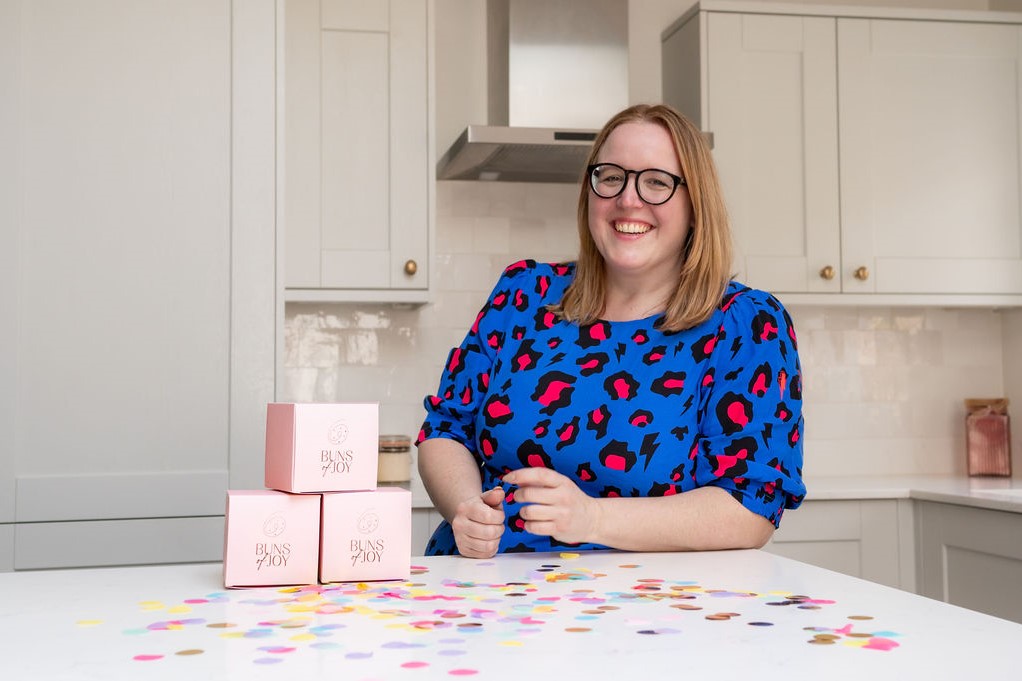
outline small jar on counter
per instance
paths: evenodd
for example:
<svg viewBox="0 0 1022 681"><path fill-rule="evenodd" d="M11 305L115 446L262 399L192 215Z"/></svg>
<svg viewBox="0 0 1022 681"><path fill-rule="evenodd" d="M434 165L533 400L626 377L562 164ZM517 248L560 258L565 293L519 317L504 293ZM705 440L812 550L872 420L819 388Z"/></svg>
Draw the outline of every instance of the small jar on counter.
<svg viewBox="0 0 1022 681"><path fill-rule="evenodd" d="M379 453L377 482L382 485L390 485L408 483L411 478L411 441L409 437L404 435L379 435Z"/></svg>

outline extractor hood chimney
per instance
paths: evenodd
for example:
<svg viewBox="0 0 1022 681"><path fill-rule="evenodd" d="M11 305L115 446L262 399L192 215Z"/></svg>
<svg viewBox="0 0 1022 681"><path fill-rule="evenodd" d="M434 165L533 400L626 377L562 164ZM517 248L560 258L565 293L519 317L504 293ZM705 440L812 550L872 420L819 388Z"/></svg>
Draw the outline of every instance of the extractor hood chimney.
<svg viewBox="0 0 1022 681"><path fill-rule="evenodd" d="M489 122L485 125L469 125L437 164L438 180L474 180L578 183L586 158L600 126L628 104L627 0L487 0L488 85Z"/></svg>

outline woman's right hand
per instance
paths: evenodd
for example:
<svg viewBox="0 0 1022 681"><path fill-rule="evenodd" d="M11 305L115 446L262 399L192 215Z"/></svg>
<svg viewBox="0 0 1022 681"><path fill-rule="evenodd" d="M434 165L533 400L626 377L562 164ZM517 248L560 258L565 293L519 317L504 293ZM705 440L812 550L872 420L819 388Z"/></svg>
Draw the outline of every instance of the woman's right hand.
<svg viewBox="0 0 1022 681"><path fill-rule="evenodd" d="M496 487L457 504L455 515L450 521L459 553L463 556L473 558L491 558L497 553L505 525L505 514L503 509L504 493L502 488Z"/></svg>

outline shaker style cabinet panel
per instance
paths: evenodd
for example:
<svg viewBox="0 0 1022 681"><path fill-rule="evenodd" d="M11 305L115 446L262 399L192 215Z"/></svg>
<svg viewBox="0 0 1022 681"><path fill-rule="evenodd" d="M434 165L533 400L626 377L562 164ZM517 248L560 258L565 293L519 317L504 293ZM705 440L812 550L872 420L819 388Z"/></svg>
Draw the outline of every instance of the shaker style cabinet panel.
<svg viewBox="0 0 1022 681"><path fill-rule="evenodd" d="M779 528L763 550L804 562L908 591L914 591L914 547L912 506L909 500L881 499L863 500L835 500L805 501L798 509L786 511Z"/></svg>
<svg viewBox="0 0 1022 681"><path fill-rule="evenodd" d="M1022 294L1022 189L1019 136L1022 28L1006 21L981 23L969 12L970 21L954 21L951 12L940 13L939 20L855 18L814 7L801 16L793 4L775 12L761 5L744 12L742 3L702 2L663 33L663 96L710 132L735 231L737 274L749 284L782 294L939 294L943 296Z"/></svg>
<svg viewBox="0 0 1022 681"><path fill-rule="evenodd" d="M431 175L429 171L427 9L426 1L369 3L332 0L285 0L282 70L283 213L285 240L284 276L287 300L308 300L424 302L428 284Z"/></svg>
<svg viewBox="0 0 1022 681"><path fill-rule="evenodd" d="M833 18L707 13L692 20L664 43L664 97L713 134L714 153L734 226L737 255L735 264L740 278L770 291L840 291L840 281L816 276L816 272L830 262L836 268L840 260L834 23ZM674 80L675 64L684 63L684 56L674 51L690 49L698 44L703 79Z"/></svg>
<svg viewBox="0 0 1022 681"><path fill-rule="evenodd" d="M0 333L0 426L0 569L217 560L221 554L225 491L239 462L260 453L233 449L239 434L261 436L261 413L241 406L273 399L274 275L273 209L247 215L250 196L273 196L274 3L146 2L93 3L85 13L76 0L41 2L0 2L0 149L0 205L1 312L12 333ZM235 133L261 132L237 148Z"/></svg>
<svg viewBox="0 0 1022 681"><path fill-rule="evenodd" d="M842 19L838 23L838 59L843 286L846 291L913 293L1022 293L1022 193L1019 134L1022 75L1022 29L1017 25L918 21ZM861 266L869 275L855 278Z"/></svg>
<svg viewBox="0 0 1022 681"><path fill-rule="evenodd" d="M917 502L919 594L1022 623L1022 514L929 502Z"/></svg>

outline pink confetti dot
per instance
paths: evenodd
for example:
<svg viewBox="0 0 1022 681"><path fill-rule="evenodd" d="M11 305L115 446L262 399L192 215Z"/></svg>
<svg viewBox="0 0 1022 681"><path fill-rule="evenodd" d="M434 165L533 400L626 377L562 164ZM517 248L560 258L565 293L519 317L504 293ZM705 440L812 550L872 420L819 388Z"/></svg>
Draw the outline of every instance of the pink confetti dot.
<svg viewBox="0 0 1022 681"><path fill-rule="evenodd" d="M159 660L163 658L163 655L141 654L133 657L134 661L144 661L142 662Z"/></svg>
<svg viewBox="0 0 1022 681"><path fill-rule="evenodd" d="M457 669L453 669L449 671L449 675L460 676L465 676L474 675L478 673L478 671L474 669L462 668Z"/></svg>
<svg viewBox="0 0 1022 681"><path fill-rule="evenodd" d="M416 669L428 667L430 665L426 662L420 661L410 661L402 664L401 665L402 668L411 669Z"/></svg>
<svg viewBox="0 0 1022 681"><path fill-rule="evenodd" d="M862 648L886 651L892 650L900 646L898 643L892 640L884 638L878 638L874 637L869 640L869 642Z"/></svg>

